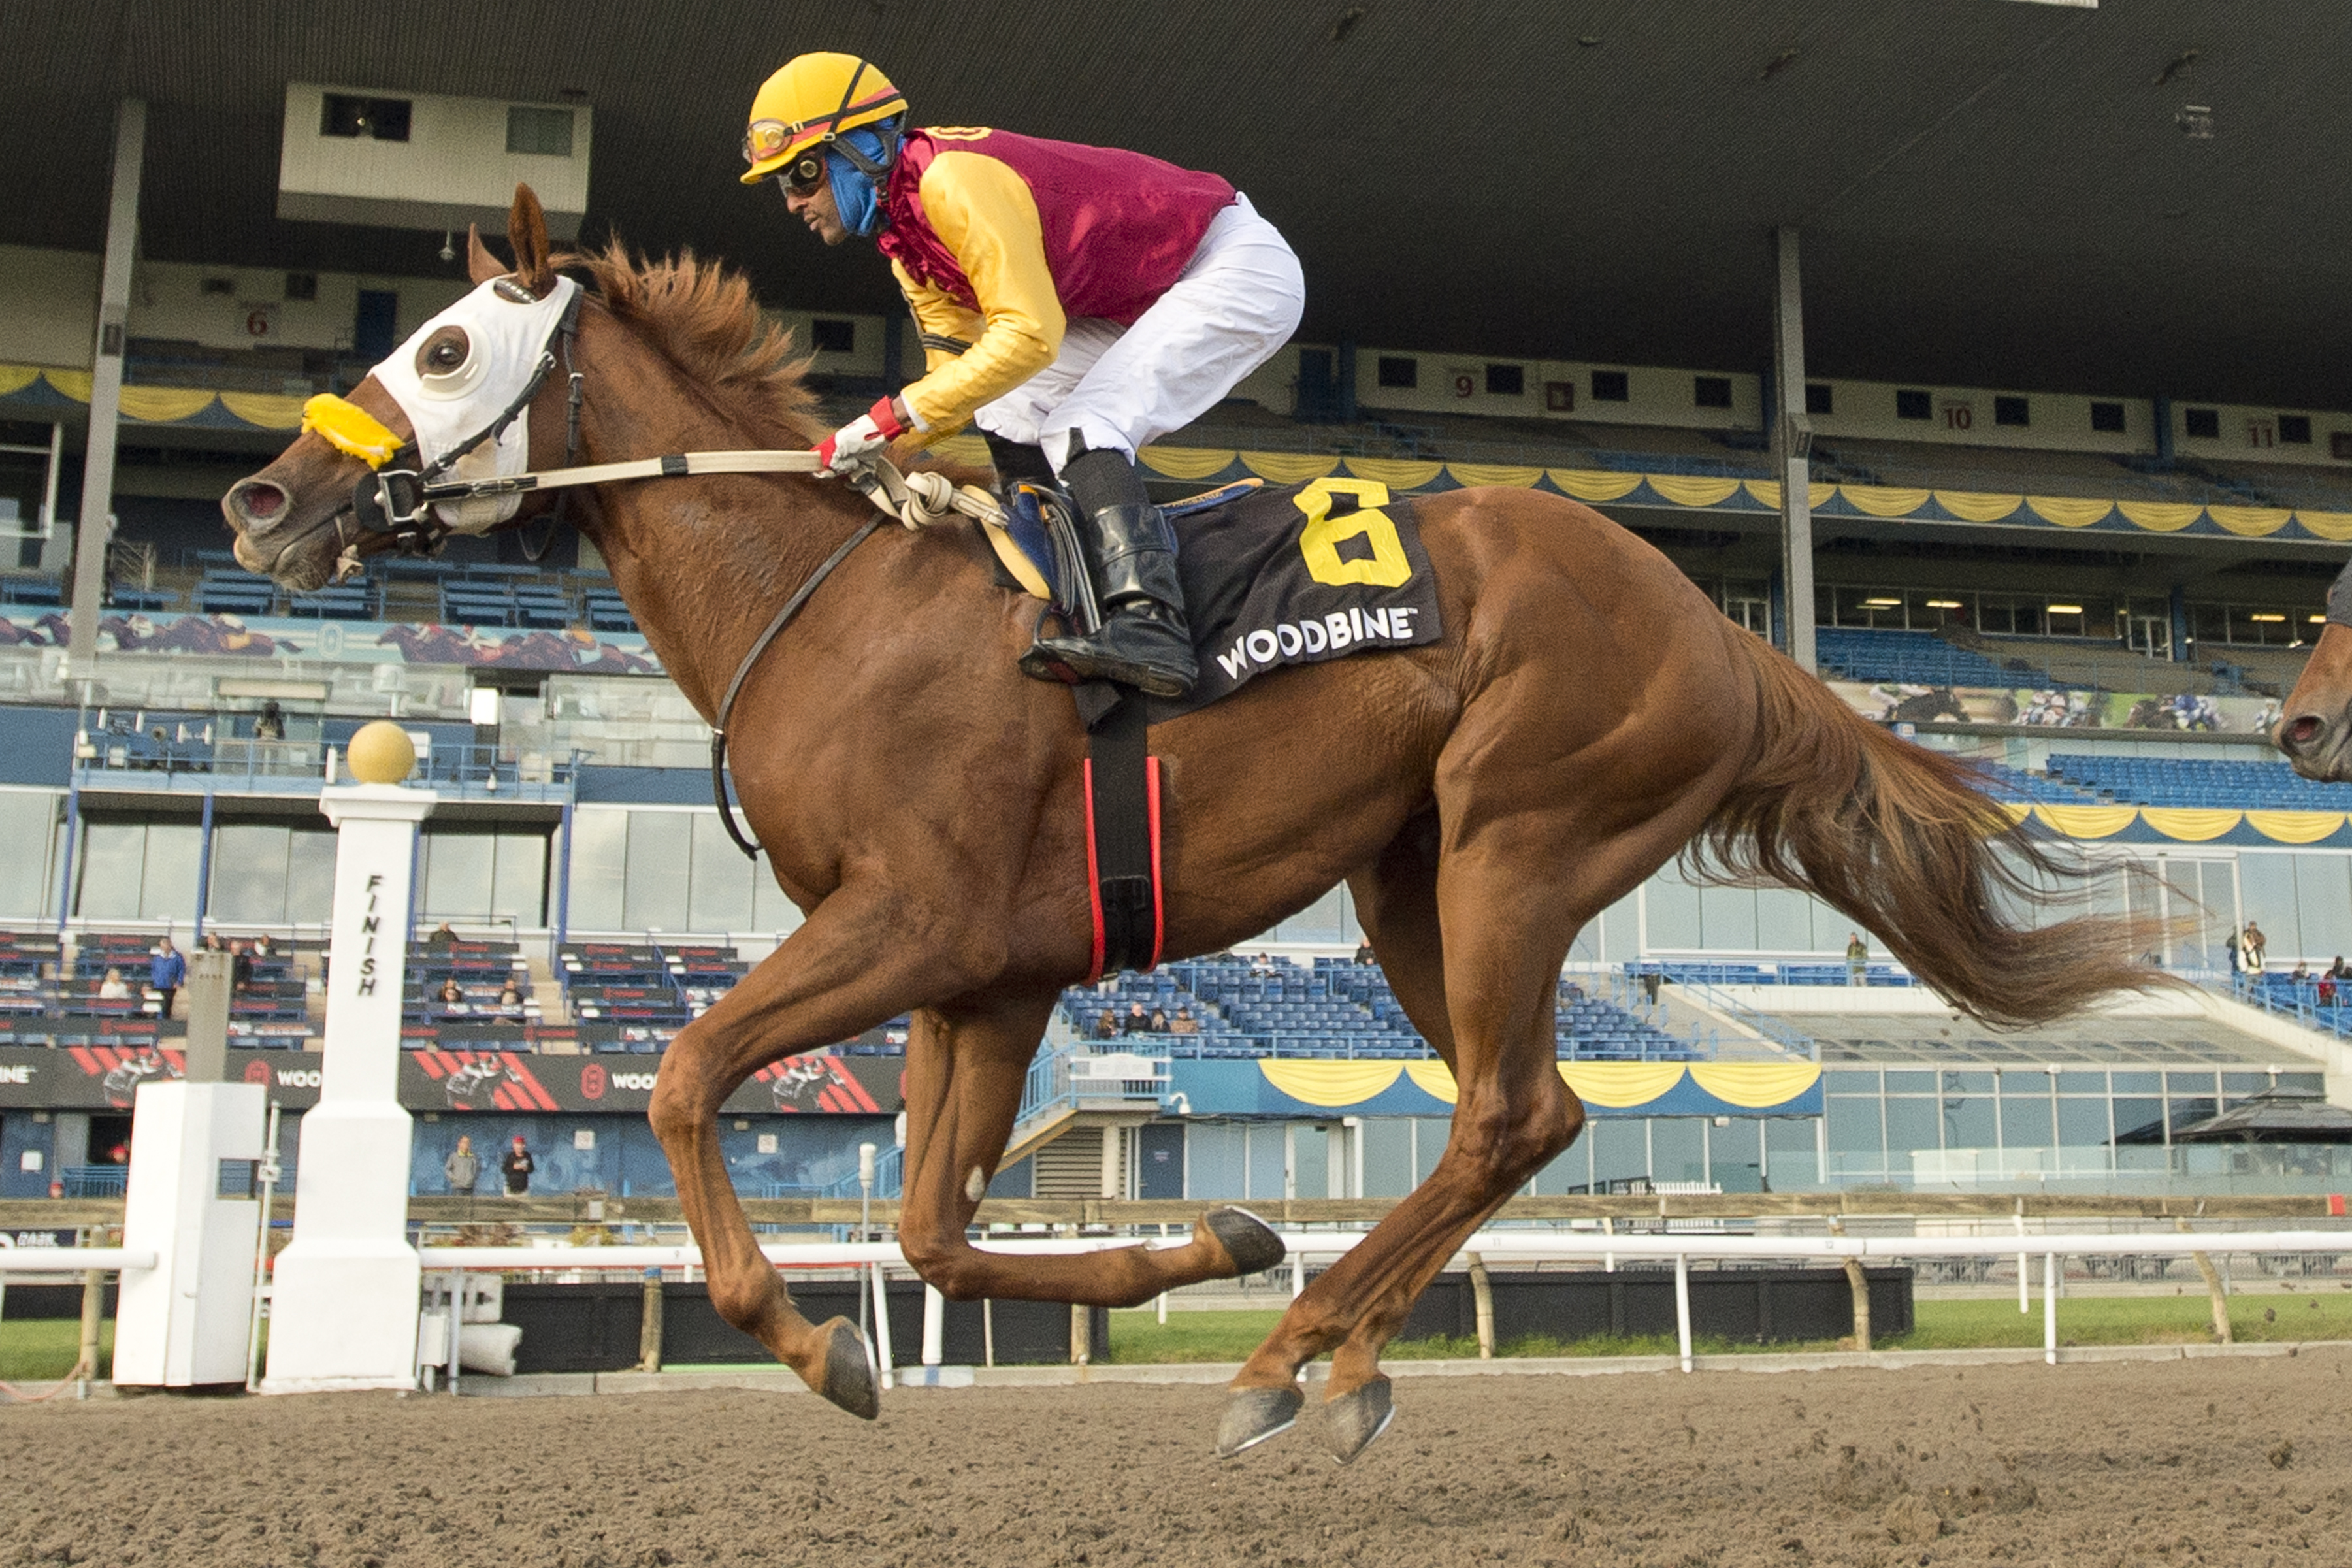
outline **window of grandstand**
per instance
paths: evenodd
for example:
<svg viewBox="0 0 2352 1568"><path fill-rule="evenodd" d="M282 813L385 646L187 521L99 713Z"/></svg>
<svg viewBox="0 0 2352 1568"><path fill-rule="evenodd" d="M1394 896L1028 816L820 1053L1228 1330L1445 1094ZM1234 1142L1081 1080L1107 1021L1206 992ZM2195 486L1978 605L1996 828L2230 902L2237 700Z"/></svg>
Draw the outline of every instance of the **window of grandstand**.
<svg viewBox="0 0 2352 1568"><path fill-rule="evenodd" d="M2022 395L1999 395L1993 398L1995 425L2023 427L2031 425L2029 400Z"/></svg>
<svg viewBox="0 0 2352 1568"><path fill-rule="evenodd" d="M515 105L509 108L505 149L509 153L569 158L572 155L573 117L570 109Z"/></svg>
<svg viewBox="0 0 2352 1568"><path fill-rule="evenodd" d="M2330 433L2330 456L2336 460L2352 461L2352 430L2340 430Z"/></svg>
<svg viewBox="0 0 2352 1568"><path fill-rule="evenodd" d="M412 102L407 100L328 93L323 96L320 135L326 137L364 139L405 142L410 137Z"/></svg>
<svg viewBox="0 0 2352 1568"><path fill-rule="evenodd" d="M855 352L855 321L849 320L817 318L811 322L811 344L818 352L848 353Z"/></svg>
<svg viewBox="0 0 2352 1568"><path fill-rule="evenodd" d="M2094 431L2105 433L2122 433L2126 431L2126 416L2124 405L2116 402L2094 401L2090 405L2091 425Z"/></svg>
<svg viewBox="0 0 2352 1568"><path fill-rule="evenodd" d="M310 301L316 300L318 291L318 275L314 272L288 272L285 277L284 290L285 299L289 301Z"/></svg>
<svg viewBox="0 0 2352 1568"><path fill-rule="evenodd" d="M1377 384L1381 388L1409 389L1417 387L1418 374L1417 360L1410 356L1381 355L1378 358L1376 371Z"/></svg>
<svg viewBox="0 0 2352 1568"><path fill-rule="evenodd" d="M1524 394L1524 369L1517 364L1490 363L1485 366L1485 390L1488 395L1518 396Z"/></svg>
<svg viewBox="0 0 2352 1568"><path fill-rule="evenodd" d="M1932 399L1929 392L1923 389L1897 389L1895 395L1896 417L1901 420L1927 421L1932 418Z"/></svg>
<svg viewBox="0 0 2352 1568"><path fill-rule="evenodd" d="M1833 389L1830 384L1808 383L1805 389L1806 412L1810 415L1828 416L1834 413Z"/></svg>
<svg viewBox="0 0 2352 1568"><path fill-rule="evenodd" d="M2312 445L2312 428L2310 417L2306 415L2281 414L2276 419L2277 438L2281 444Z"/></svg>
<svg viewBox="0 0 2352 1568"><path fill-rule="evenodd" d="M2287 647L2300 642L2309 611L2279 605L2191 602L2188 607L2191 639L2198 643Z"/></svg>
<svg viewBox="0 0 2352 1568"><path fill-rule="evenodd" d="M1709 591L1720 609L1731 620L1759 636L1768 637L1771 635L1769 590L1767 584L1751 581L1734 581L1709 584Z"/></svg>
<svg viewBox="0 0 2352 1568"><path fill-rule="evenodd" d="M1555 381L1545 382L1546 410L1556 412L1574 411L1575 404L1575 385L1571 381ZM2336 436L2337 447L2336 455L2339 457L2352 457L2352 431Z"/></svg>
<svg viewBox="0 0 2352 1568"><path fill-rule="evenodd" d="M1594 370L1591 374L1591 395L1596 402L1630 402L1629 373L1620 370Z"/></svg>
<svg viewBox="0 0 2352 1568"><path fill-rule="evenodd" d="M2193 438L2218 439L2220 432L2219 410L2209 408L2190 408L2184 411L2184 427L2186 435Z"/></svg>
<svg viewBox="0 0 2352 1568"><path fill-rule="evenodd" d="M1733 406L1732 384L1728 377L1710 376L1696 376L1694 380L1694 404L1696 407L1727 409Z"/></svg>

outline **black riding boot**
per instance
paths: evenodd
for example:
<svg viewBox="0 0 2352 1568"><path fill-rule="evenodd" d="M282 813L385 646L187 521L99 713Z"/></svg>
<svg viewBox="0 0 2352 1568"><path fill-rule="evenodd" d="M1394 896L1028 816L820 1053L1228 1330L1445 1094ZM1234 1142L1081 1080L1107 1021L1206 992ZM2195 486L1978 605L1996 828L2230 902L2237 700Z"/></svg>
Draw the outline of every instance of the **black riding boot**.
<svg viewBox="0 0 2352 1568"><path fill-rule="evenodd" d="M1133 463L1116 450L1087 450L1071 458L1061 476L1070 493L1104 621L1092 637L1072 635L1039 639L1021 659L1022 670L1035 679L1066 681L1108 680L1165 698L1181 697L1198 675L1176 569L1174 531L1147 493Z"/></svg>

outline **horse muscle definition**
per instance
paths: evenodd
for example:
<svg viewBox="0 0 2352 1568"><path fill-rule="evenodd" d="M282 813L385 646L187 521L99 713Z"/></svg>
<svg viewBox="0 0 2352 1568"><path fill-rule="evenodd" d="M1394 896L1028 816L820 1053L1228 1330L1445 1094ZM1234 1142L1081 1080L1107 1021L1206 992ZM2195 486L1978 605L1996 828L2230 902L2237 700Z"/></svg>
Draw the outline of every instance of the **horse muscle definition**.
<svg viewBox="0 0 2352 1568"><path fill-rule="evenodd" d="M1328 1444L1344 1459L1381 1431L1391 1411L1378 1356L1420 1291L1465 1237L1578 1135L1584 1113L1555 1068L1554 985L1578 929L1693 843L1717 875L1804 888L1859 921L1953 1002L1996 1023L2040 1021L2158 977L2134 962L2147 934L2127 922L2080 917L2032 930L2011 919L2046 864L1960 765L1864 722L1811 676L1727 620L1662 555L1584 505L1532 491L1485 489L1423 500L1420 527L1441 588L1444 642L1266 675L1234 698L1154 730L1169 796L1164 866L1170 955L1212 952L1256 935L1345 879L1400 1001L1460 1085L1450 1143L1432 1174L1361 1244L1307 1288L1237 1378L1219 1447L1231 1453L1293 1421L1304 1364L1330 1353ZM871 1415L877 1400L866 1348L847 1323L809 1324L756 1247L720 1158L714 1117L727 1094L761 1066L911 1012L903 1245L915 1268L947 1294L1129 1306L1186 1283L1269 1267L1280 1244L1239 1210L1211 1212L1184 1246L1055 1258L992 1255L965 1237L1012 1128L1027 1068L1060 990L1086 974L1090 945L1079 778L1086 741L1067 693L1016 673L1040 607L991 583L988 548L967 530L887 530L853 554L751 673L733 728L736 785L744 811L807 921L668 1049L651 1110L721 1311L842 1406ZM578 332L585 462L718 447L806 447L820 433L780 336L762 329L745 284L692 258L644 263L615 248L572 261L596 287ZM869 513L847 487L802 477L717 476L602 487L576 514L669 673L705 715L773 610ZM225 501L240 559L296 586L324 579L338 550L329 521L365 468L310 433ZM513 218L517 282L542 295L555 277L536 202L521 192ZM561 461L562 392L552 377L531 412L533 467ZM352 399L404 436L400 409L371 377ZM503 271L475 240L476 278Z"/></svg>

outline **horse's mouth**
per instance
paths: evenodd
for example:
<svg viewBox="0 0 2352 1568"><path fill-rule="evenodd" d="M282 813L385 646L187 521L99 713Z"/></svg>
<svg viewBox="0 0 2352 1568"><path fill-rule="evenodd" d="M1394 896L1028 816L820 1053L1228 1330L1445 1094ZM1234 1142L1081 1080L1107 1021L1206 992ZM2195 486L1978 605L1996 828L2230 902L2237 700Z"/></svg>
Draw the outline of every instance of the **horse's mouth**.
<svg viewBox="0 0 2352 1568"><path fill-rule="evenodd" d="M325 585L332 577L339 551L337 531L331 526L341 506L341 501L310 509L309 515L290 518L261 531L247 524L241 527L232 519L235 534L231 553L245 570L268 577L288 592L309 593Z"/></svg>

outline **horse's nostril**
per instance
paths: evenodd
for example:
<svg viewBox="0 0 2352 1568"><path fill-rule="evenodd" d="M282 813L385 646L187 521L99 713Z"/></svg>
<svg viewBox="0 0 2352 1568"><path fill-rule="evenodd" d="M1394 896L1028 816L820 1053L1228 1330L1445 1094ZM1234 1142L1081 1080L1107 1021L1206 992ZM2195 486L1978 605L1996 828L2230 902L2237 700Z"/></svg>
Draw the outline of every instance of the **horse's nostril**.
<svg viewBox="0 0 2352 1568"><path fill-rule="evenodd" d="M237 510L252 521L266 521L277 514L286 504L287 494L275 484L259 480L248 480L236 488L230 497Z"/></svg>
<svg viewBox="0 0 2352 1568"><path fill-rule="evenodd" d="M2324 727L2322 721L2315 716L2303 715L2290 721L2285 727L2284 737L2290 745L2298 748L2306 747L2318 738Z"/></svg>

